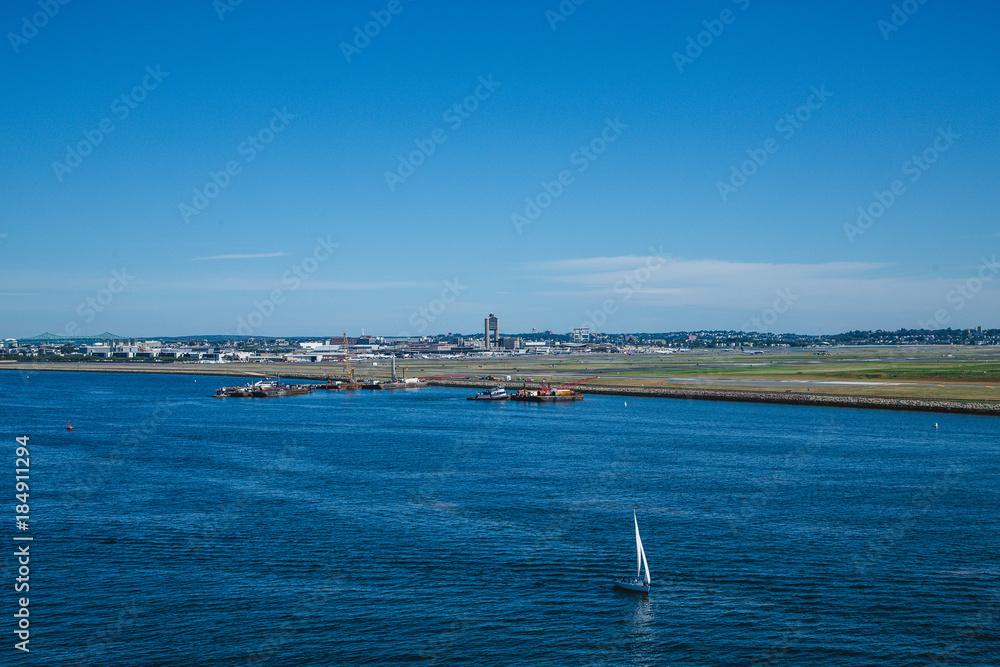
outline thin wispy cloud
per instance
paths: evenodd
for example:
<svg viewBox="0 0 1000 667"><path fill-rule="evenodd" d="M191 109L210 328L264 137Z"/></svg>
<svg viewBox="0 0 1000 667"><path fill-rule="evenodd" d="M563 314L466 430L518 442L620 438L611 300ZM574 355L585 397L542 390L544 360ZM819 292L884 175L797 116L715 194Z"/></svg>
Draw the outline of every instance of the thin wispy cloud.
<svg viewBox="0 0 1000 667"><path fill-rule="evenodd" d="M392 280L352 280L346 281L328 280L312 277L303 280L287 269L266 277L256 274L248 277L229 275L206 277L178 277L144 279L129 285L128 292L134 293L167 292L177 294L201 292L268 291L275 289L310 291L350 292L355 291L402 290L417 288L440 288L440 283L436 281ZM37 270L14 272L4 272L0 266L0 285L11 291L2 293L9 296L28 296L51 291L74 292L89 294L106 286L107 278L96 279L90 275L82 275L67 271L62 272Z"/></svg>
<svg viewBox="0 0 1000 667"><path fill-rule="evenodd" d="M413 281L332 281L309 278L305 280L297 279L291 272L283 277L266 278L260 277L247 278L230 276L208 279L176 279L147 281L144 287L145 291L267 291L275 289L290 289L294 284L296 291L370 291L436 287L440 283Z"/></svg>
<svg viewBox="0 0 1000 667"><path fill-rule="evenodd" d="M542 272L586 272L631 270L655 256L649 255L627 255L623 256L580 258L549 260L543 261L522 263L518 265L522 270Z"/></svg>
<svg viewBox="0 0 1000 667"><path fill-rule="evenodd" d="M546 279L562 283L596 286L604 286L615 282L624 275L646 267L657 267L652 272L652 286L658 285L671 287L688 286L724 285L730 287L746 282L854 277L865 276L893 265L889 263L861 262L785 263L742 262L711 259L688 260L680 257L630 256L584 258L534 262L521 265L522 270L532 279Z"/></svg>
<svg viewBox="0 0 1000 667"><path fill-rule="evenodd" d="M228 254L191 258L183 261L187 262L202 261L227 260L250 259L269 258L286 256L290 253L284 252L273 252L271 253L241 254Z"/></svg>
<svg viewBox="0 0 1000 667"><path fill-rule="evenodd" d="M567 259L526 263L519 266L522 274L540 288L530 293L545 299L576 300L585 304L611 299L620 304L636 303L655 310L683 307L714 308L736 313L765 306L775 298L776 289L790 291L797 297L796 313L818 315L833 312L845 318L852 313L883 313L910 310L922 312L935 307L943 297L938 279L899 275L893 263L844 261L811 263L742 262L711 259L656 258L630 255L626 256ZM992 289L985 289L979 300L985 304Z"/></svg>

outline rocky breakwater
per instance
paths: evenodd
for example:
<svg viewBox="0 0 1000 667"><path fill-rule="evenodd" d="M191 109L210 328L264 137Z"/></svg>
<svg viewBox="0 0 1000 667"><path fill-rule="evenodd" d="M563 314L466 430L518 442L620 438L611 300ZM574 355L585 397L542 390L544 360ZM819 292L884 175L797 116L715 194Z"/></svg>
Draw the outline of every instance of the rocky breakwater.
<svg viewBox="0 0 1000 667"><path fill-rule="evenodd" d="M788 392L776 392L741 390L732 390L616 387L590 387L577 389L583 393L621 395L650 396L692 399L825 406L973 414L1000 416L1000 402L968 401L953 400L832 394Z"/></svg>
<svg viewBox="0 0 1000 667"><path fill-rule="evenodd" d="M682 399L728 401L877 409L901 410L1000 416L1000 402L973 401L833 394L744 390L732 390L685 388L667 388L581 385L573 388L579 393L673 398ZM430 385L476 388L504 385L509 389L536 388L540 386L538 382L503 382L476 380L439 379L429 381Z"/></svg>

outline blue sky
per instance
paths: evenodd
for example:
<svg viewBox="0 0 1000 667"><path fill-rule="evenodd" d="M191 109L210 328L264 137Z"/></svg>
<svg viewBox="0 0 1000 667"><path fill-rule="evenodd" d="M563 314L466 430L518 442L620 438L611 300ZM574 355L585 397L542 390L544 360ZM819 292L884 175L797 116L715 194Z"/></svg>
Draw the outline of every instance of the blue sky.
<svg viewBox="0 0 1000 667"><path fill-rule="evenodd" d="M866 328L1000 326L1000 117L1000 6L993 2L903 3L880 2L804 3L723 0L690 4L567 2L532 3L269 3L247 0L224 12L227 0L94 5L77 0L46 17L38 1L12 0L3 6L0 238L0 337L73 332L144 336L250 332L258 335L403 334L480 331L485 314L497 312L503 331L567 330L582 325L609 332L753 328L810 333Z"/></svg>

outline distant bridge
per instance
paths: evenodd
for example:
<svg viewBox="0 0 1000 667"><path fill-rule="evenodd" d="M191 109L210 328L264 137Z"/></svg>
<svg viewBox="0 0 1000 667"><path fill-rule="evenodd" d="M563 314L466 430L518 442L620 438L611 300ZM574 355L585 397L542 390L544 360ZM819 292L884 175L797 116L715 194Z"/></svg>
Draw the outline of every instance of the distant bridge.
<svg viewBox="0 0 1000 667"><path fill-rule="evenodd" d="M49 332L45 332L37 336L29 338L20 338L16 339L19 344L33 344L37 345L42 344L77 343L94 343L104 341L116 341L128 340L127 338L107 332L101 334L90 336L58 336Z"/></svg>

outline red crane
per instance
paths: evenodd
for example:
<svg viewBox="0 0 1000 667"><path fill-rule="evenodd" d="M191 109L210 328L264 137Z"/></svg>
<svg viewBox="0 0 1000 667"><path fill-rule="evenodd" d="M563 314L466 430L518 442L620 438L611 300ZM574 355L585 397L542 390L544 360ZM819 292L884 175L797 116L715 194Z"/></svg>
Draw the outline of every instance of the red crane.
<svg viewBox="0 0 1000 667"><path fill-rule="evenodd" d="M598 378L600 376L593 376L578 381L561 385L555 388L556 390L563 389L582 384Z"/></svg>

